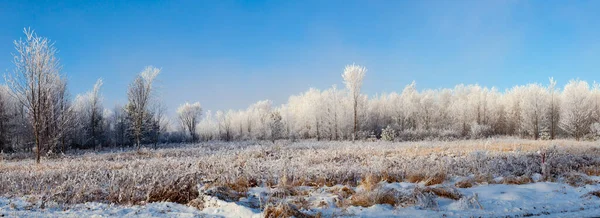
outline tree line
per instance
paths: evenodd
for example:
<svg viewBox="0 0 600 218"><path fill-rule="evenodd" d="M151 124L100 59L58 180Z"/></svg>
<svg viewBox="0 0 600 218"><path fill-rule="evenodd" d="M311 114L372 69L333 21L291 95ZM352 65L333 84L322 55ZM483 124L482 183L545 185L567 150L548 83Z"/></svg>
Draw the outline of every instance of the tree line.
<svg viewBox="0 0 600 218"><path fill-rule="evenodd" d="M560 90L556 85L556 81L551 78L545 85L535 83L511 88L504 91L475 85L458 85L453 88L418 90L414 82L408 85L399 93L379 94L371 97L361 93L362 81L367 71L365 67L353 64L345 67L342 76L345 87L340 89L335 86L324 90L312 88L305 92L290 97L284 105L276 106L269 100L260 101L243 110L209 111L204 112L200 103L184 103L178 108L176 121L170 121L166 115L166 108L156 96L153 84L161 69L150 66L142 70L129 85L127 94L128 102L111 109L104 108L101 90L103 83L101 78L89 92L73 97L68 93L66 76L62 73L54 44L46 38L38 36L31 30L25 29L25 38L14 41L16 51L13 55L14 70L4 76L7 85L0 85L0 152L23 150L34 152L39 163L40 156L60 153L72 148L86 148L134 146L139 149L142 145L156 146L160 143L177 142L195 142L201 140L276 140L283 139L350 140L365 139L406 140L478 138L502 135L538 139L573 138L578 139L596 139L600 133L600 84L573 79Z"/></svg>

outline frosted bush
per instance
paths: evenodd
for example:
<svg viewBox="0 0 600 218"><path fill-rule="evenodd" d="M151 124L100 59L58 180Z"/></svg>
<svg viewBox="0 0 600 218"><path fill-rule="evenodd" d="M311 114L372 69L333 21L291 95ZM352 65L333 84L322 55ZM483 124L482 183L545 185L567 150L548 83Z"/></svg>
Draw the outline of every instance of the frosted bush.
<svg viewBox="0 0 600 218"><path fill-rule="evenodd" d="M472 123L470 127L470 137L474 139L484 138L492 135L492 130L491 126L482 124Z"/></svg>
<svg viewBox="0 0 600 218"><path fill-rule="evenodd" d="M396 130L392 128L392 127L388 125L387 127L383 129L381 135L381 139L385 141L394 141L395 138L397 134L396 135Z"/></svg>
<svg viewBox="0 0 600 218"><path fill-rule="evenodd" d="M596 122L597 123L593 123L590 128L591 131L590 131L594 138L599 138L600 136L600 123Z"/></svg>

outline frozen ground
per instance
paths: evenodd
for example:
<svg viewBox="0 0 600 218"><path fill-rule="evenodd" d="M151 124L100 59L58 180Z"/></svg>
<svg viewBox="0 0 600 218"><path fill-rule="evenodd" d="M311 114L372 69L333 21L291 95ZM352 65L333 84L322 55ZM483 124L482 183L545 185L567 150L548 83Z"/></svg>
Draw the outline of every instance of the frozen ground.
<svg viewBox="0 0 600 218"><path fill-rule="evenodd" d="M338 208L332 205L313 210L312 214L319 213L323 216L350 217L496 217L538 216L551 217L596 217L600 215L600 197L585 195L591 191L600 190L600 185L588 185L576 188L564 184L547 182L539 182L522 185L486 185L470 188L463 188L459 189L465 200L453 200L442 198L435 198L436 205L431 208L421 208L417 206L403 208L386 205L376 205L366 208L358 207ZM180 204L165 202L148 204L141 206L123 206L98 203L89 203L64 206L50 203L46 203L42 209L39 202L31 202L24 198L0 198L0 216L9 217L103 217L244 217L263 217L261 211L218 199L214 197L205 196L205 208L201 210ZM420 184L404 183L398 183L382 184L383 187L409 193ZM325 194L316 189L311 194L312 203L323 201L335 201L335 196ZM475 194L479 197L476 201L469 201Z"/></svg>
<svg viewBox="0 0 600 218"><path fill-rule="evenodd" d="M39 166L30 159L21 159L18 155L6 156L0 161L0 217L38 217L42 216L67 217L205 217L266 217L286 216L307 217L316 216L331 217L497 217L547 216L562 217L592 217L600 215L600 145L594 142L578 142L566 140L548 141L534 141L509 138L444 142L433 141L393 143L381 142L317 142L313 141L268 143L264 142L225 143L215 142L192 145L173 145L155 150L146 148L139 152L128 150L108 150L97 153L78 152L44 160Z"/></svg>

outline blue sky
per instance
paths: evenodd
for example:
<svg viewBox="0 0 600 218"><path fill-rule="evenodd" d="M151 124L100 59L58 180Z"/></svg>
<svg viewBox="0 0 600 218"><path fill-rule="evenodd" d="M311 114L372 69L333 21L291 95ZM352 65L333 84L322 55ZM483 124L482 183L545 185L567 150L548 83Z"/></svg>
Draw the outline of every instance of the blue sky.
<svg viewBox="0 0 600 218"><path fill-rule="evenodd" d="M126 86L147 64L162 68L158 83L163 100L172 114L178 105L186 101L200 101L206 109L241 109L258 100L271 99L277 104L284 103L290 95L306 91L310 87L325 89L336 83L342 88L341 75L344 65L354 63L365 65L369 70L362 90L369 95L400 90L415 79L418 89L452 87L460 83L495 86L502 90L515 85L534 82L547 83L548 77L553 76L561 85L575 77L591 82L598 79L600 68L600 1L312 1L39 1L23 1L0 1L0 69L4 72L13 70L11 54L14 50L12 42L22 36L23 27L32 27L38 34L54 40L73 95L90 90L97 78L104 78L105 107L126 103Z"/></svg>

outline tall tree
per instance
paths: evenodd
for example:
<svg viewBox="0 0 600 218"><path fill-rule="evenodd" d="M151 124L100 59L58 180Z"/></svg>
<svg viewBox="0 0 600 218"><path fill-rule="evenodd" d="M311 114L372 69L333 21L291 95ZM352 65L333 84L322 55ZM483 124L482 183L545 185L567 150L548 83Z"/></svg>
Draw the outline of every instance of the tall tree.
<svg viewBox="0 0 600 218"><path fill-rule="evenodd" d="M168 121L165 116L167 108L165 105L159 102L160 103L155 104L153 110L153 124L152 126L153 130L152 130L154 134L153 135L154 148L157 149L157 146L160 140L162 134L167 131L168 125Z"/></svg>
<svg viewBox="0 0 600 218"><path fill-rule="evenodd" d="M196 102L191 104L187 102L180 106L177 111L178 117L180 121L183 128L190 134L192 142L197 142L196 124L197 125L202 112L202 108L200 103Z"/></svg>
<svg viewBox="0 0 600 218"><path fill-rule="evenodd" d="M358 65L353 64L351 65L347 65L342 76L347 89L349 90L352 100L353 111L354 117L354 125L352 139L354 141L356 140L356 136L358 129L358 102L362 85L363 79L367 70L366 68Z"/></svg>
<svg viewBox="0 0 600 218"><path fill-rule="evenodd" d="M10 115L9 100L9 96L7 88L1 85L0 86L0 153L6 150L10 140L9 136L11 132L10 121L11 116Z"/></svg>
<svg viewBox="0 0 600 218"><path fill-rule="evenodd" d="M539 137L541 129L542 130L544 118L546 114L549 96L545 89L541 86L537 84L531 84L524 87L524 94L521 99L522 110L521 111L521 116L523 119L522 125L522 129L534 137L536 141Z"/></svg>
<svg viewBox="0 0 600 218"><path fill-rule="evenodd" d="M550 139L555 139L558 128L559 120L560 122L560 99L559 92L556 87L556 81L551 77L549 80L548 92L549 94L549 102L548 115L549 123Z"/></svg>
<svg viewBox="0 0 600 218"><path fill-rule="evenodd" d="M34 140L36 155L36 162L39 163L42 150L47 149L52 149L64 135L68 130L68 126L71 121L71 115L67 97L66 80L59 74L61 67L56 56L57 50L52 42L46 38L37 36L33 30L25 29L24 31L26 38L14 42L16 51L13 61L15 68L12 74L5 75L6 80L11 92L15 98L24 109L26 114L33 129Z"/></svg>
<svg viewBox="0 0 600 218"><path fill-rule="evenodd" d="M560 123L562 128L578 140L582 138L589 130L591 123L591 118L593 107L590 96L590 90L587 82L578 80L571 80L565 87L562 94L561 115Z"/></svg>
<svg viewBox="0 0 600 218"><path fill-rule="evenodd" d="M139 74L129 86L128 93L128 103L127 110L132 120L132 131L138 151L139 151L145 127L148 125L147 121L152 119L147 119L150 115L149 108L154 89L153 84L155 78L160 73L160 69L150 66L148 66Z"/></svg>

